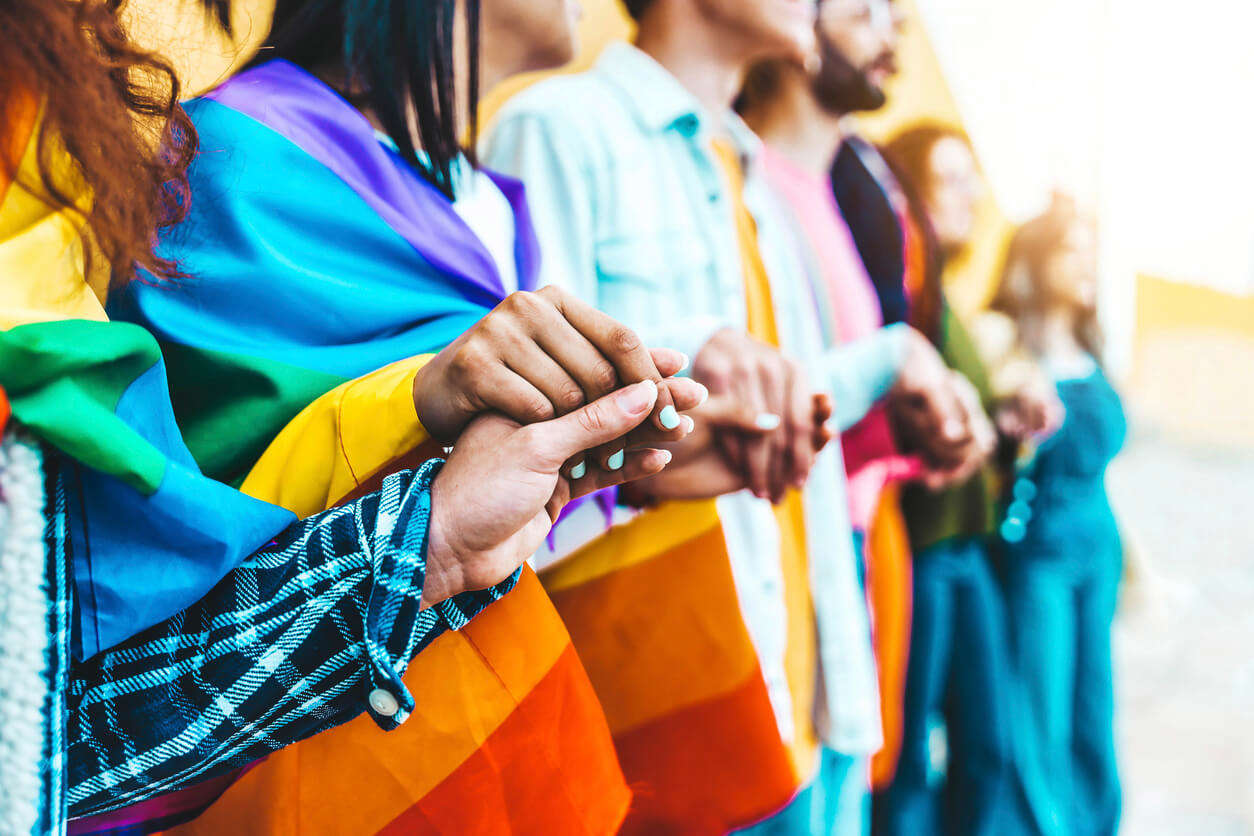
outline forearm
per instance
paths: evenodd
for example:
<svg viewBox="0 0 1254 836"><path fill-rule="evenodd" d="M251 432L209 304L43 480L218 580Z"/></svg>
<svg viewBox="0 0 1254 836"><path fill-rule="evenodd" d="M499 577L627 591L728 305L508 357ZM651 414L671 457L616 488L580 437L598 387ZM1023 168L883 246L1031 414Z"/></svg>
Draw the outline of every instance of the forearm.
<svg viewBox="0 0 1254 836"><path fill-rule="evenodd" d="M463 595L426 610L419 609L424 580L431 483L441 463L432 460L416 474L404 472L388 476L381 491L292 526L271 546L257 553L193 607L73 670L69 739L69 798L72 816L104 812L223 773L368 711L387 730L405 721L415 701L400 679L410 659L447 629L456 629L511 588L517 576L490 590ZM131 766L145 763L138 778Z"/></svg>
<svg viewBox="0 0 1254 836"><path fill-rule="evenodd" d="M911 334L909 327L899 323L882 328L867 337L829 349L825 357L825 365L830 393L835 403L835 421L842 432L860 421L870 410L892 387L900 374L908 351Z"/></svg>

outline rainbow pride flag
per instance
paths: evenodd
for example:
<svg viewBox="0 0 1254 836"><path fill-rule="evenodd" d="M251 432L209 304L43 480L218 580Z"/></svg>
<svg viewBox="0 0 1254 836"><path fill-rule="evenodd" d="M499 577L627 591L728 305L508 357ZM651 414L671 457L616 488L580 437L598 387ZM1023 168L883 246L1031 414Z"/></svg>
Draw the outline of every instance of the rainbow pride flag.
<svg viewBox="0 0 1254 836"><path fill-rule="evenodd" d="M134 285L113 311L143 324L157 335L170 367L171 396L190 448L207 472L303 515L357 494L399 463L439 452L426 441L412 405L412 377L425 358L463 332L504 296L501 279L488 252L439 192L379 141L365 117L316 78L286 61L273 61L245 72L188 106L201 137L201 153L191 169L192 213L163 246L194 277L176 287ZM630 800L602 711L561 619L532 573L526 571L515 589L459 631L444 634L412 662L404 678L419 704L407 723L386 735L367 717L290 747L243 773L200 817L177 830L189 833L405 832L596 833L617 830ZM523 289L534 288L538 255L521 183L493 176L515 211L517 272Z"/></svg>
<svg viewBox="0 0 1254 836"><path fill-rule="evenodd" d="M5 164L0 166L0 387L6 389L14 417L38 438L64 453L71 494L81 499L70 511L78 621L74 649L79 658L87 658L178 612L201 597L228 572L296 519L291 511L254 499L204 476L182 440L169 400L165 367L156 340L140 326L108 322L101 304L108 276L85 275L80 220L40 198L35 136L39 105L30 99L19 101L11 135L4 137Z"/></svg>

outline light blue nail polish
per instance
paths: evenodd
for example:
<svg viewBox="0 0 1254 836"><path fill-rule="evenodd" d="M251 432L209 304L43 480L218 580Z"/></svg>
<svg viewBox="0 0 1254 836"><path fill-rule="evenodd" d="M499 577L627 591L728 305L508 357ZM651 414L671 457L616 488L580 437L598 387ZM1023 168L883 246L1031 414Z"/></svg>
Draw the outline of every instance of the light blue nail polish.
<svg viewBox="0 0 1254 836"><path fill-rule="evenodd" d="M625 460L625 450L619 450L608 457L607 462L607 469L611 471L617 471L623 467Z"/></svg>
<svg viewBox="0 0 1254 836"><path fill-rule="evenodd" d="M580 462L572 467L570 471L570 479L577 480L583 477L586 473L586 461L582 460Z"/></svg>
<svg viewBox="0 0 1254 836"><path fill-rule="evenodd" d="M667 405L660 411L659 418L661 424L665 429L670 430L676 429L680 423L680 417L677 411L673 405Z"/></svg>

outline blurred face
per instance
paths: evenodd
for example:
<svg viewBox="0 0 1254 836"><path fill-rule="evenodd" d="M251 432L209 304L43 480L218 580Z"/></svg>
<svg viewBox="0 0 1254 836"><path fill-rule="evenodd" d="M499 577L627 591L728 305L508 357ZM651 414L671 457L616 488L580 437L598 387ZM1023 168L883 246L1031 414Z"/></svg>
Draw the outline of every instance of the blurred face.
<svg viewBox="0 0 1254 836"><path fill-rule="evenodd" d="M1095 308L1097 303L1097 255L1095 231L1091 225L1077 218L1070 226L1061 244L1046 264L1044 279L1048 282L1048 297L1059 303L1080 311L1089 311Z"/></svg>
<svg viewBox="0 0 1254 836"><path fill-rule="evenodd" d="M747 60L784 57L803 64L814 52L816 0L694 0L697 9L707 21L726 29L729 35L748 46Z"/></svg>
<svg viewBox="0 0 1254 836"><path fill-rule="evenodd" d="M961 248L969 242L973 232L976 206L982 192L982 185L973 155L965 143L958 138L944 137L934 144L929 155L929 180L926 200L929 219L943 249L953 251Z"/></svg>
<svg viewBox="0 0 1254 836"><path fill-rule="evenodd" d="M577 47L577 25L582 9L579 0L481 0L481 39L480 52L483 61L494 61L509 65L501 68L504 74L551 69L567 63L574 57Z"/></svg>
<svg viewBox="0 0 1254 836"><path fill-rule="evenodd" d="M832 112L841 113L879 109L886 101L884 86L896 71L896 52L902 20L901 12L892 0L822 0L819 6L816 32L821 61L820 70L814 81L814 90L820 104Z"/></svg>

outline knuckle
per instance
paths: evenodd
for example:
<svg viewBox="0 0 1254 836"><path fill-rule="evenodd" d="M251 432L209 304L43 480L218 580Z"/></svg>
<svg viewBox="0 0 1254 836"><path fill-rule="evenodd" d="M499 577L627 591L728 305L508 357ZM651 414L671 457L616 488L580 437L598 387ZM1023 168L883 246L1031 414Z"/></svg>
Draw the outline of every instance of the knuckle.
<svg viewBox="0 0 1254 836"><path fill-rule="evenodd" d="M606 416L603 410L597 405L593 405L578 411L577 418L580 428L589 433L600 433L606 428L607 424Z"/></svg>
<svg viewBox="0 0 1254 836"><path fill-rule="evenodd" d="M521 315L526 315L532 313L540 307L540 300L536 293L525 291L517 291L512 293L506 298L505 303L511 311Z"/></svg>
<svg viewBox="0 0 1254 836"><path fill-rule="evenodd" d="M617 386L618 382L618 378L616 370L608 361L602 360L595 365L591 371L590 376L592 382L597 389L603 392L608 392Z"/></svg>
<svg viewBox="0 0 1254 836"><path fill-rule="evenodd" d="M462 346L453 358L450 367L455 373L469 375L482 367L486 361L486 355L476 342L471 341Z"/></svg>
<svg viewBox="0 0 1254 836"><path fill-rule="evenodd" d="M522 414L531 422L541 422L549 420L554 417L554 412L551 404L545 399L538 397L530 397L522 407Z"/></svg>
<svg viewBox="0 0 1254 836"><path fill-rule="evenodd" d="M557 394L558 404L564 410L569 411L577 408L583 405L584 401L584 396L582 390L577 386L573 384L569 384L563 386Z"/></svg>
<svg viewBox="0 0 1254 836"><path fill-rule="evenodd" d="M566 299L567 295L565 291L559 287L552 285L547 285L535 292L535 295L547 301L555 303L560 302Z"/></svg>
<svg viewBox="0 0 1254 836"><path fill-rule="evenodd" d="M610 344L616 352L623 354L629 354L639 351L642 347L642 342L636 333L625 325L617 325L612 330L609 337Z"/></svg>

